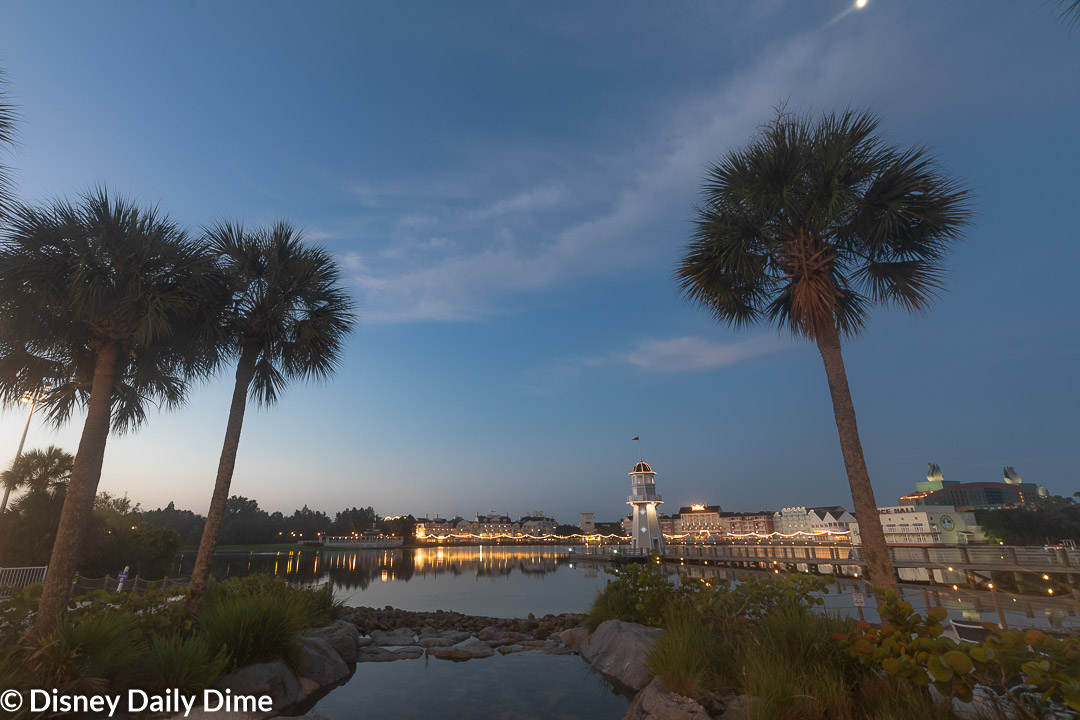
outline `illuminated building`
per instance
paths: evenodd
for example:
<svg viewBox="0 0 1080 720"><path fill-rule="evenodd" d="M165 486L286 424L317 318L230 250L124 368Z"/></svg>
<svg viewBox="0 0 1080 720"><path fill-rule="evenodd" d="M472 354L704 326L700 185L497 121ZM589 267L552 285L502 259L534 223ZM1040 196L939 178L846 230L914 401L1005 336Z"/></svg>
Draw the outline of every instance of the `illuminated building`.
<svg viewBox="0 0 1080 720"><path fill-rule="evenodd" d="M897 499L900 505L917 506L952 506L959 510L994 509L1017 507L1034 509L1038 500L1050 494L1045 486L1038 486L1033 483L1025 483L1012 467L1004 467L1002 482L962 482L945 480L940 467L932 462L928 467L926 480L917 482L915 491Z"/></svg>
<svg viewBox="0 0 1080 720"><path fill-rule="evenodd" d="M720 535L722 530L720 515L723 511L721 506L717 505L713 506L702 503L697 503L681 507L677 516L678 522L673 524L675 532L686 533Z"/></svg>

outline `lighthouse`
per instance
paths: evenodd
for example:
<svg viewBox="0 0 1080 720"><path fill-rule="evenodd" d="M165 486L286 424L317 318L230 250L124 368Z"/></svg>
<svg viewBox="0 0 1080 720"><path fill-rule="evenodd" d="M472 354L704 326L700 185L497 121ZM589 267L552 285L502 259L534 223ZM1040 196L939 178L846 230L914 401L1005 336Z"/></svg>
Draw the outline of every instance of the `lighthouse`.
<svg viewBox="0 0 1080 720"><path fill-rule="evenodd" d="M655 487L655 473L647 463L641 461L635 465L633 471L629 473L632 482L631 493L627 502L632 508L632 548L642 550L647 553L653 550L662 555L664 548L664 541L659 525L657 506L663 502Z"/></svg>

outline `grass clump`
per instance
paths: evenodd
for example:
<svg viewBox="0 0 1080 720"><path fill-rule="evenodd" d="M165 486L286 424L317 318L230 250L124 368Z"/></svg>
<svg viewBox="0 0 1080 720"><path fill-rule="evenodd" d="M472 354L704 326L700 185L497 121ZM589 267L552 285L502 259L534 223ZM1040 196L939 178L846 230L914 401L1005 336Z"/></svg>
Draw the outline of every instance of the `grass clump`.
<svg viewBox="0 0 1080 720"><path fill-rule="evenodd" d="M211 685L230 666L230 655L226 649L213 645L211 639L205 635L183 636L177 632L151 637L145 656L141 660L135 676L136 686L151 693L162 693L175 687L184 693L195 693Z"/></svg>
<svg viewBox="0 0 1080 720"><path fill-rule="evenodd" d="M212 584L207 593L207 599L196 621L196 634L204 638L214 647L226 650L229 658L227 670L280 658L295 669L300 666L301 632L311 627L329 622L338 614L341 605L334 600L330 590L295 588L274 576L254 575L249 577Z"/></svg>

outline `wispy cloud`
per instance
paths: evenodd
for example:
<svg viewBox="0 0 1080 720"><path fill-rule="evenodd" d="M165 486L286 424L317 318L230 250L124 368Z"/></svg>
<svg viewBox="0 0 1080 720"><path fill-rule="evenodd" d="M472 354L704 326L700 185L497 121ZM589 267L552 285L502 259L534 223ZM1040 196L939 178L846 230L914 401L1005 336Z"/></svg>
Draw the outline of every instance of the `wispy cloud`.
<svg viewBox="0 0 1080 720"><path fill-rule="evenodd" d="M658 372L678 372L710 370L724 367L791 347L791 342L774 335L762 335L743 341L727 344L717 343L698 336L687 336L669 339L649 339L642 341L637 348L625 356L626 362L643 369Z"/></svg>
<svg viewBox="0 0 1080 720"><path fill-rule="evenodd" d="M705 164L731 145L742 144L769 115L769 108L784 98L812 98L828 107L847 104L853 93L878 81L864 72L859 58L872 49L879 59L890 51L881 38L868 33L841 44L818 28L763 50L757 64L721 87L687 99L647 134L657 139L607 155L582 153L575 158L577 165L561 176L529 177L527 185L514 192L520 177L503 178L497 165L486 170L488 194L459 183L436 180L423 192L413 194L421 208L402 213L393 229L398 235L384 252L364 252L364 272L353 275L364 297L366 323L469 320L511 310L527 295L589 277L673 264ZM410 194L405 187L378 188L365 185L354 187L356 196L371 204ZM424 247L432 237L444 238L440 247ZM500 192L490 192L493 178Z"/></svg>
<svg viewBox="0 0 1080 720"><path fill-rule="evenodd" d="M730 343L721 343L698 336L686 336L671 338L644 338L631 350L595 356L585 356L560 358L526 372L519 383L519 389L527 393L547 396L560 394L590 370L599 368L630 367L653 373L678 373L711 371L730 366L793 347L794 342L776 335L760 335L749 339Z"/></svg>

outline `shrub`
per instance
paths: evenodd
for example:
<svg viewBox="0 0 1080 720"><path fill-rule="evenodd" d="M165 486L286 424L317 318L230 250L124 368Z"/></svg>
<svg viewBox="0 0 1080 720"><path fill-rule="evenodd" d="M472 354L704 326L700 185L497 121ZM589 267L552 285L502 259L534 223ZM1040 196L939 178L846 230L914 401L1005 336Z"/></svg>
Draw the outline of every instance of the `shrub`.
<svg viewBox="0 0 1080 720"><path fill-rule="evenodd" d="M152 637L146 653L133 676L134 684L148 692L161 693L169 689L176 688L185 693L197 692L209 686L226 671L230 663L227 651L213 645L211 639L204 635L184 637L176 632Z"/></svg>
<svg viewBox="0 0 1080 720"><path fill-rule="evenodd" d="M725 635L710 628L699 614L684 605L673 603L666 612L663 625L665 633L649 652L647 660L650 671L660 679L666 689L692 698L703 699L710 694L725 694L735 688L730 681L736 661L736 653Z"/></svg>
<svg viewBox="0 0 1080 720"><path fill-rule="evenodd" d="M616 576L597 595L586 617L585 626L591 632L604 621L614 619L654 626L662 625L667 606L677 598L677 587L656 563L649 562L643 564L633 563L621 568L606 568L604 572Z"/></svg>
<svg viewBox="0 0 1080 720"><path fill-rule="evenodd" d="M63 618L52 635L38 638L33 660L42 681L65 692L89 694L105 692L118 678L126 677L144 652L145 646L135 619L119 610L108 610L76 616L68 615Z"/></svg>
<svg viewBox="0 0 1080 720"><path fill-rule="evenodd" d="M254 663L264 662L280 658L295 669L300 663L300 632L310 626L307 602L300 594L278 592L264 595L227 594L215 598L213 603L205 605L196 622L197 632L213 647L225 650L229 656L228 670Z"/></svg>
<svg viewBox="0 0 1080 720"><path fill-rule="evenodd" d="M817 614L794 602L771 608L743 637L739 647L742 660L742 691L760 699L751 706L751 717L799 720L818 718L841 720L858 717L855 694L859 679L869 673L838 646L832 634L849 628L847 621Z"/></svg>

